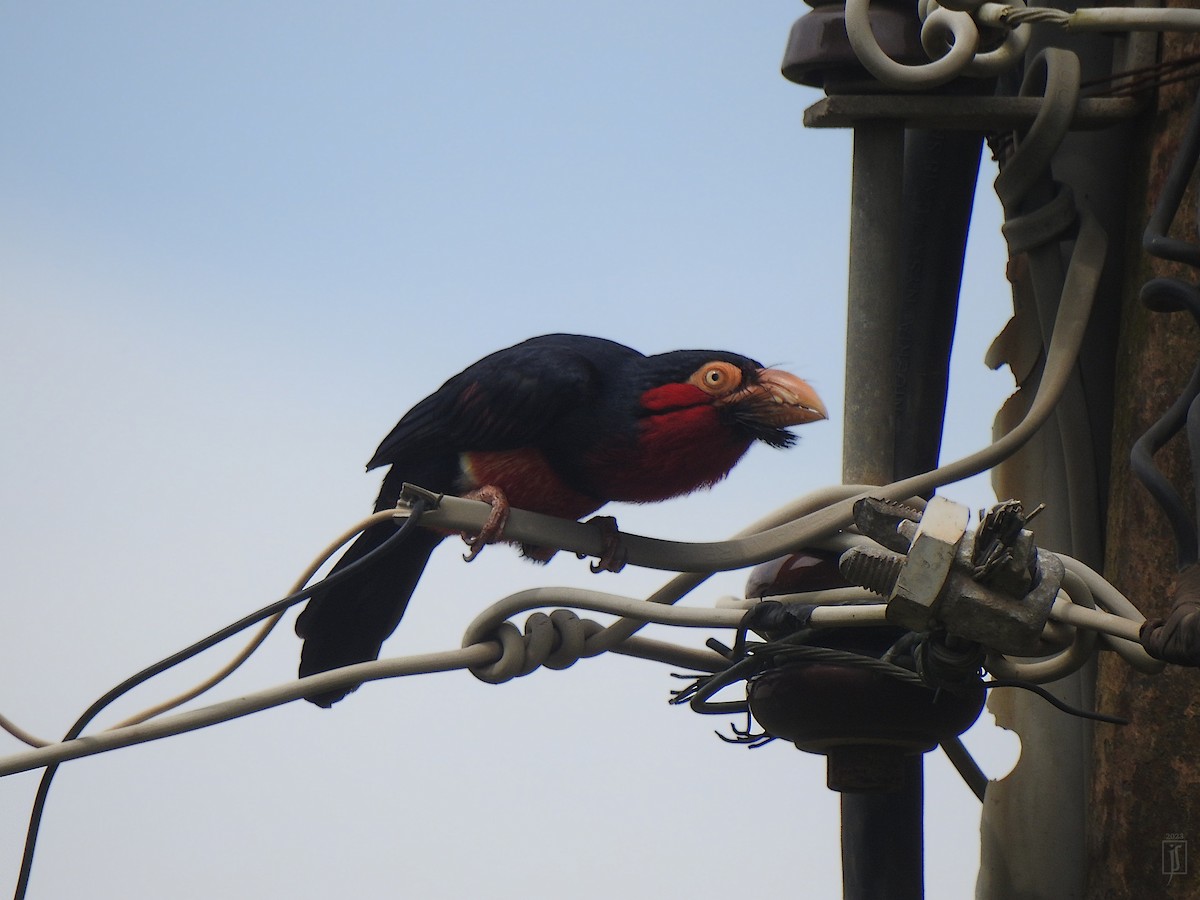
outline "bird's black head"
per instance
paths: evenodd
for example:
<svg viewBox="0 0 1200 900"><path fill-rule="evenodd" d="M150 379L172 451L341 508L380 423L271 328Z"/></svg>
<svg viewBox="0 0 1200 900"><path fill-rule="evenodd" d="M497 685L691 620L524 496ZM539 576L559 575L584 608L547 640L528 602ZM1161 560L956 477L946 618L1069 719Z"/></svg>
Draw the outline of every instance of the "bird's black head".
<svg viewBox="0 0 1200 900"><path fill-rule="evenodd" d="M806 382L786 371L766 367L749 357L726 351L702 350L680 350L643 358L639 363L639 394L643 415L654 415L704 405L715 407L722 418L755 439L779 448L790 446L796 439L787 427L827 418L827 411L817 394Z"/></svg>

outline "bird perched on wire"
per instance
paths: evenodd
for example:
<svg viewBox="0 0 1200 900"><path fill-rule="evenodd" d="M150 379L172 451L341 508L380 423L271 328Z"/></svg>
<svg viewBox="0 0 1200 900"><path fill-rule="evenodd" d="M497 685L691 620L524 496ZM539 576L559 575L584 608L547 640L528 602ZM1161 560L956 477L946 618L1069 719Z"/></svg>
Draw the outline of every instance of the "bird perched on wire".
<svg viewBox="0 0 1200 900"><path fill-rule="evenodd" d="M508 506L576 520L610 501L655 502L711 486L725 476L756 440L783 449L796 440L787 427L824 419L828 414L814 390L798 377L731 352L685 349L651 356L606 339L570 334L554 334L533 338L480 359L411 409L381 443L366 469L390 466L374 509L395 508L405 481L437 492L471 496L488 501L494 509L482 533L468 539L470 560L486 543L501 539ZM303 642L299 674L305 676L378 657L382 643L398 625L431 553L446 534L422 529L355 575L310 600L295 624ZM395 532L391 523L372 526L346 551L334 571L366 555ZM328 708L350 690L309 695L309 701ZM525 555L544 562L554 551L524 546ZM601 566L617 569L616 554L606 554Z"/></svg>

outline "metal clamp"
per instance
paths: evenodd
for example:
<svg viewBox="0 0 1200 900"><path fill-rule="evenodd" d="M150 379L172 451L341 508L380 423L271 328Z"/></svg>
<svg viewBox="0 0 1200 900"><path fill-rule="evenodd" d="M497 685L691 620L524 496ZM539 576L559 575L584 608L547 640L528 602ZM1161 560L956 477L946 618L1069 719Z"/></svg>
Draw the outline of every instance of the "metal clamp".
<svg viewBox="0 0 1200 900"><path fill-rule="evenodd" d="M936 496L914 525L915 511L879 500L865 499L855 505L855 519L860 531L883 545L879 548L854 547L843 554L838 565L846 579L888 598L887 620L918 633L944 628L948 633L978 643L994 651L1026 657L1049 652L1042 635L1065 572L1059 558L1035 547L1032 533L1022 527L1028 519L1014 501L993 507L976 532L968 531L969 508ZM895 552L908 539L907 553Z"/></svg>

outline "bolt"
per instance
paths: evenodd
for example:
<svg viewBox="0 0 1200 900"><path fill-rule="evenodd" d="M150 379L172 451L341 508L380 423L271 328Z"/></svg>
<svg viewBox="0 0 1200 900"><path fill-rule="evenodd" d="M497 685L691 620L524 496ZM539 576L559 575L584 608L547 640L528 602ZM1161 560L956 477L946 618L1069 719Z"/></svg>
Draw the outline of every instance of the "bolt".
<svg viewBox="0 0 1200 900"><path fill-rule="evenodd" d="M855 523L861 533L893 551L904 553L908 551L915 529L915 525L922 517L921 511L894 501L878 498L866 497L857 501L853 508Z"/></svg>
<svg viewBox="0 0 1200 900"><path fill-rule="evenodd" d="M843 553L839 560L839 569L845 580L885 597L890 597L894 589L906 560L905 556L887 550L861 547L853 547Z"/></svg>

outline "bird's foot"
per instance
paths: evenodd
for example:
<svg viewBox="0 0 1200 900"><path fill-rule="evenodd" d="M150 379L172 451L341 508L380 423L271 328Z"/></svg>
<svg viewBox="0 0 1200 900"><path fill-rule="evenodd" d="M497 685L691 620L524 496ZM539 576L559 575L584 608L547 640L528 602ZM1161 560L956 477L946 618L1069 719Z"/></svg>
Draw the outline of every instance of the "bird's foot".
<svg viewBox="0 0 1200 900"><path fill-rule="evenodd" d="M509 516L510 506L506 496L501 489L492 485L485 485L464 495L464 499L480 500L491 505L491 511L487 520L477 534L462 533L462 538L469 548L463 559L468 562L476 558L484 547L501 539Z"/></svg>
<svg viewBox="0 0 1200 900"><path fill-rule="evenodd" d="M591 571L596 574L602 571L619 572L625 567L628 559L628 550L623 544L615 517L609 516L594 516L584 524L593 525L600 529L602 536L602 552L598 559L590 564Z"/></svg>

